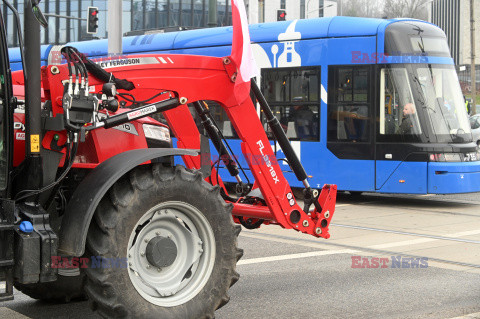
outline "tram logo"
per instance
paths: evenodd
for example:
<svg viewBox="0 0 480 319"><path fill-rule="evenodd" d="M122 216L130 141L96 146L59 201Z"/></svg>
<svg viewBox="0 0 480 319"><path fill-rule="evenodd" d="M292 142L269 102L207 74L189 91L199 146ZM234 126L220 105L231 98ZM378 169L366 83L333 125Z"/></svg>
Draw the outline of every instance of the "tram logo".
<svg viewBox="0 0 480 319"><path fill-rule="evenodd" d="M273 56L272 64L270 62L266 52L262 50L264 52L257 51L257 48L254 44L253 48L256 61L259 67L290 67L301 66L301 56L296 50L295 43L301 40L301 33L295 30L296 24L298 20L293 20L288 26L284 33L279 33L278 38L279 44L273 44L270 49ZM283 51L279 48L283 46Z"/></svg>
<svg viewBox="0 0 480 319"><path fill-rule="evenodd" d="M428 257L408 257L402 256L380 257L373 257L351 256L351 262L352 260L351 268L401 268L405 269L412 268L428 268Z"/></svg>

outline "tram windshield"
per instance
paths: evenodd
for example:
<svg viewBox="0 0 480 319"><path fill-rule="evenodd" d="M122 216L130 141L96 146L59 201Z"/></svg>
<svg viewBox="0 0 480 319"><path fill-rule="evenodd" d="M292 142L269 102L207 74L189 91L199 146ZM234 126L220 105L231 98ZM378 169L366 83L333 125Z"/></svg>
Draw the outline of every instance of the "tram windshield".
<svg viewBox="0 0 480 319"><path fill-rule="evenodd" d="M414 89L418 99L422 106L427 112L427 119L433 132L437 138L439 142L465 142L471 140L471 131L463 97L456 72L453 66L444 66L440 67L428 65L416 67L414 71ZM470 135L470 140L467 136Z"/></svg>
<svg viewBox="0 0 480 319"><path fill-rule="evenodd" d="M472 140L470 126L456 72L453 66L449 65L413 64L396 64L381 69L380 92L380 122L379 129L380 137L390 141L433 142L468 142Z"/></svg>

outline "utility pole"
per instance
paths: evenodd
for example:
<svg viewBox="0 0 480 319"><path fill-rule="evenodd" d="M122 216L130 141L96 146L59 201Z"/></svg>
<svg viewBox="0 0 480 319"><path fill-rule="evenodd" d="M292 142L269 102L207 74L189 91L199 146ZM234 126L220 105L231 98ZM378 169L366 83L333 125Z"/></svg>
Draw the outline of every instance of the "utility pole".
<svg viewBox="0 0 480 319"><path fill-rule="evenodd" d="M108 0L107 28L108 36L108 52L109 56L117 55L121 55L123 53L122 42L122 5L123 1L113 0Z"/></svg>
<svg viewBox="0 0 480 319"><path fill-rule="evenodd" d="M216 27L217 25L217 0L209 0L208 9L208 27Z"/></svg>
<svg viewBox="0 0 480 319"><path fill-rule="evenodd" d="M473 101L471 109L472 110L472 114L476 114L476 81L475 58L475 29L474 0L470 0L470 28L471 50L471 69L470 67L471 75L471 97Z"/></svg>

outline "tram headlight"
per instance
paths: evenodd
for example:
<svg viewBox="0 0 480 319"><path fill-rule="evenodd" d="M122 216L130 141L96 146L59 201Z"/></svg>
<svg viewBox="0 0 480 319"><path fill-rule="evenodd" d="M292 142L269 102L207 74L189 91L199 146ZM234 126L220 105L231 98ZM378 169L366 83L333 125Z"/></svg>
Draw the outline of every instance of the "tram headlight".
<svg viewBox="0 0 480 319"><path fill-rule="evenodd" d="M430 154L429 157L430 162L469 162L476 161L478 160L478 156L477 152L472 152L468 153L438 153Z"/></svg>

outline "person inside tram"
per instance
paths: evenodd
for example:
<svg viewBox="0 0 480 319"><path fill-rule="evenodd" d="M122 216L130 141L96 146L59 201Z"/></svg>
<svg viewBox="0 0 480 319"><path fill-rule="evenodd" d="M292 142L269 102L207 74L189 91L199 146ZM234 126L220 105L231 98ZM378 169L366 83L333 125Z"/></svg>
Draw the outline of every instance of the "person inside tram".
<svg viewBox="0 0 480 319"><path fill-rule="evenodd" d="M415 107L413 103L408 103L404 106L403 110L403 114L402 121L397 131L397 134L412 134L415 123L416 111Z"/></svg>
<svg viewBox="0 0 480 319"><path fill-rule="evenodd" d="M315 121L316 117L313 111L309 107L305 105L295 104L290 108L288 118L286 122L293 122L295 130L296 137L302 140L314 140L316 136L316 128ZM303 97L296 97L292 99L295 102L299 102L303 101Z"/></svg>

